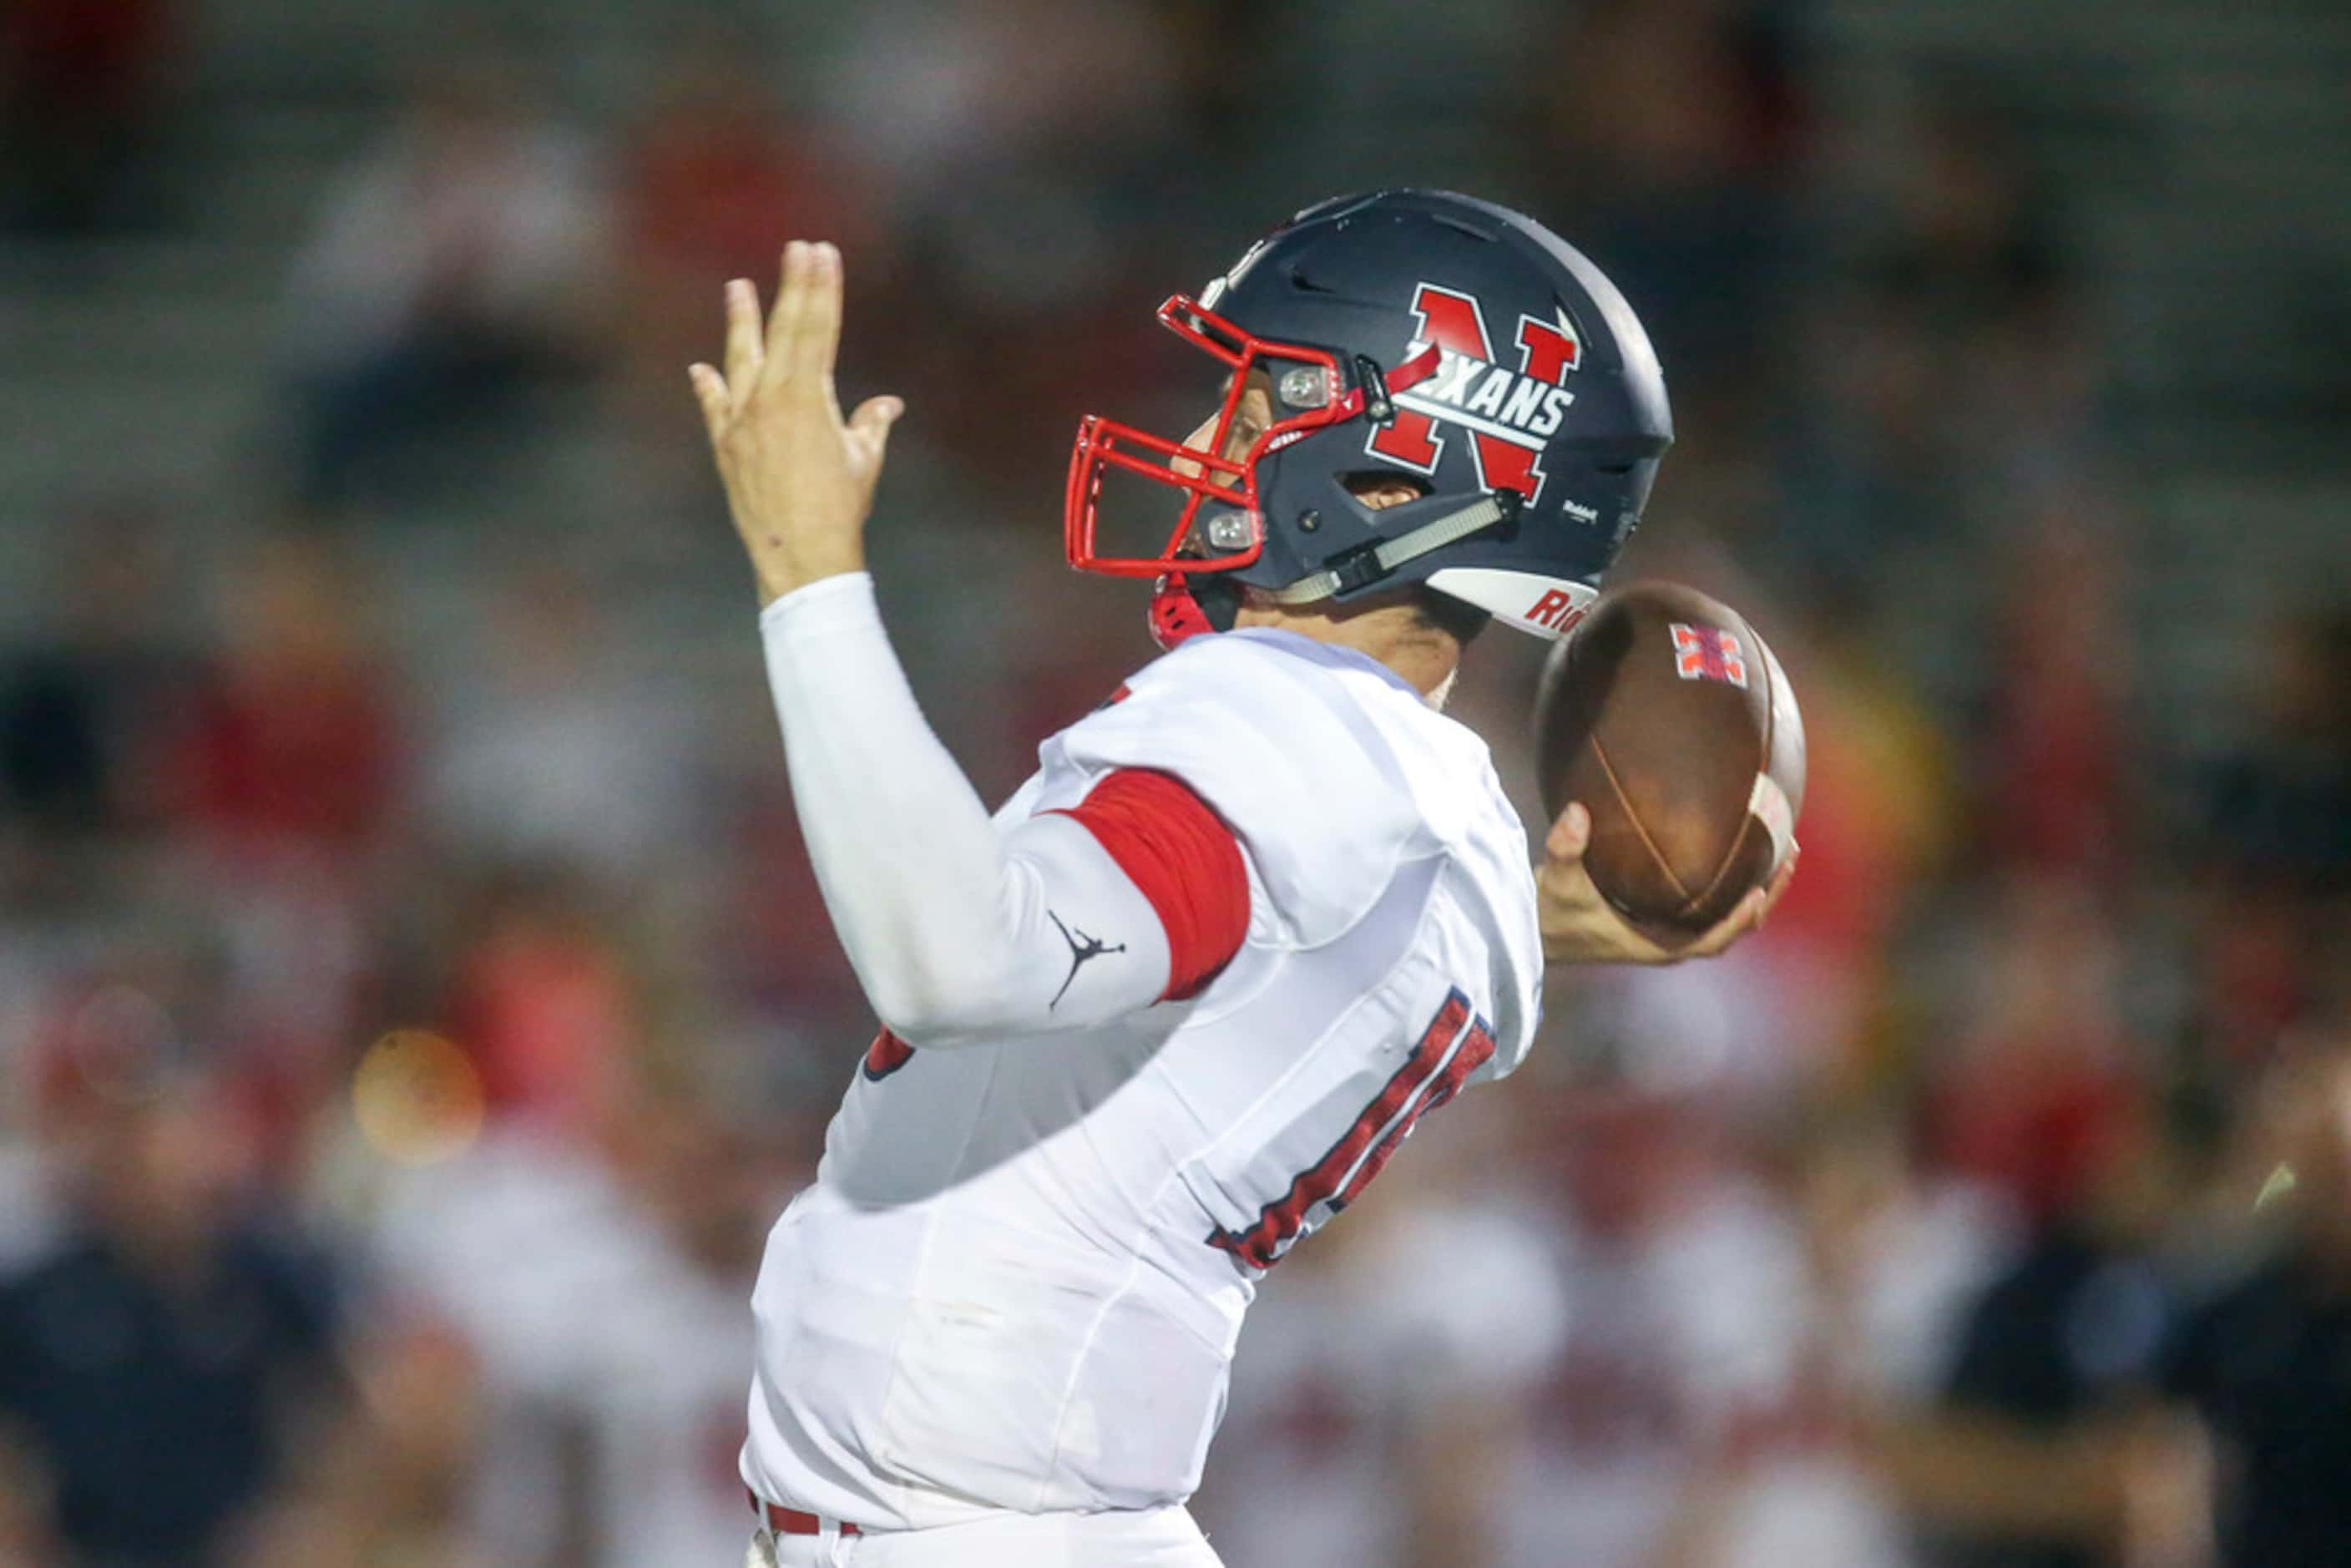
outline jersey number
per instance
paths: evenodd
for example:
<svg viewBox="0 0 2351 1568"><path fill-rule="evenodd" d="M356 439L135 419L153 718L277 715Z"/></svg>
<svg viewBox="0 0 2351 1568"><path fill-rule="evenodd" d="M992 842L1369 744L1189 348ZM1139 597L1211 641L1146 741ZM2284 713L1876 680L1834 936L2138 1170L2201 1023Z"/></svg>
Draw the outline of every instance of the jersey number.
<svg viewBox="0 0 2351 1568"><path fill-rule="evenodd" d="M1494 1051L1489 1026L1474 1017L1464 991L1452 989L1407 1058L1336 1143L1309 1168L1296 1176L1283 1197L1263 1207L1254 1224L1242 1233L1220 1228L1207 1238L1209 1244L1259 1270L1270 1269L1316 1217L1318 1206L1333 1215L1344 1209L1381 1171L1425 1113L1448 1101Z"/></svg>

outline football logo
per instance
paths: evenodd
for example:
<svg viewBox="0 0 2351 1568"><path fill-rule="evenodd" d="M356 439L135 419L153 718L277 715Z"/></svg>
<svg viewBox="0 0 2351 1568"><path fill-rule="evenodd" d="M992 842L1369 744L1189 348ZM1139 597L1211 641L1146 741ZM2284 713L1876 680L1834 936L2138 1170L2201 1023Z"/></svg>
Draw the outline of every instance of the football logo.
<svg viewBox="0 0 2351 1568"><path fill-rule="evenodd" d="M1434 474L1447 439L1435 430L1439 422L1466 427L1483 489L1515 489L1531 503L1539 499L1545 478L1540 461L1542 449L1560 429L1574 395L1562 383L1581 362L1581 337L1563 313L1553 322L1521 315L1516 330L1517 369L1497 364L1480 308L1474 297L1424 281L1417 286L1412 308L1420 324L1405 354L1405 361L1433 343L1441 350L1438 367L1428 378L1395 397L1397 412L1392 423L1373 431L1366 452L1425 474Z"/></svg>
<svg viewBox="0 0 2351 1568"><path fill-rule="evenodd" d="M1710 680L1723 682L1743 689L1748 686L1748 668L1739 637L1712 626L1695 627L1678 622L1669 624L1676 653L1677 677L1684 680Z"/></svg>

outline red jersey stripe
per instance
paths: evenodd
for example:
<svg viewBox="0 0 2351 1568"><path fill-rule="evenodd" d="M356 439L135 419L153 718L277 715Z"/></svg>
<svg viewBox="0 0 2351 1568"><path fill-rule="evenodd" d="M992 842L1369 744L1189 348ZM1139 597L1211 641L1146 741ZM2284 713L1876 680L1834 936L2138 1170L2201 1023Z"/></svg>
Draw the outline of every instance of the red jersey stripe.
<svg viewBox="0 0 2351 1568"><path fill-rule="evenodd" d="M1198 993L1231 959L1246 937L1250 906L1247 874L1236 836L1220 817L1186 785L1167 773L1123 768L1101 779L1079 806L1066 812L1088 829L1156 911L1165 930L1170 952L1170 976L1162 1000L1185 999Z"/></svg>

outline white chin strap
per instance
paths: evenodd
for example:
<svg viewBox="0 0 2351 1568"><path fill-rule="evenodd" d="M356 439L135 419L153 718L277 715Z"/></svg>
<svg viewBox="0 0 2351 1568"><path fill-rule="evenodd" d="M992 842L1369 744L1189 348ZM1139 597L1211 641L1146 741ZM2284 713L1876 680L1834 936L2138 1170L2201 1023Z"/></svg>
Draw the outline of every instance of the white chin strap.
<svg viewBox="0 0 2351 1568"><path fill-rule="evenodd" d="M1294 606L1321 601L1350 588L1364 586L1388 575L1399 566L1443 548L1506 518L1516 507L1489 496L1460 510L1442 516L1406 533L1350 556L1335 566L1312 574L1284 588L1257 591L1263 599L1277 605Z"/></svg>

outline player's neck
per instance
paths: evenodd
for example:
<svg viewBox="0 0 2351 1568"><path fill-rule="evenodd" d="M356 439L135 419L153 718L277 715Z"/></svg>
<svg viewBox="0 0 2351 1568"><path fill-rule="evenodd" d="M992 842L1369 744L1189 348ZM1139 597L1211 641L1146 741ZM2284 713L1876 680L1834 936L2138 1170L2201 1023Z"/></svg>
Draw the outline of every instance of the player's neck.
<svg viewBox="0 0 2351 1568"><path fill-rule="evenodd" d="M1270 627L1359 652L1385 665L1436 706L1442 707L1460 663L1461 646L1450 634L1427 625L1410 606L1386 605L1354 612L1290 608L1245 603L1236 611L1236 627Z"/></svg>

